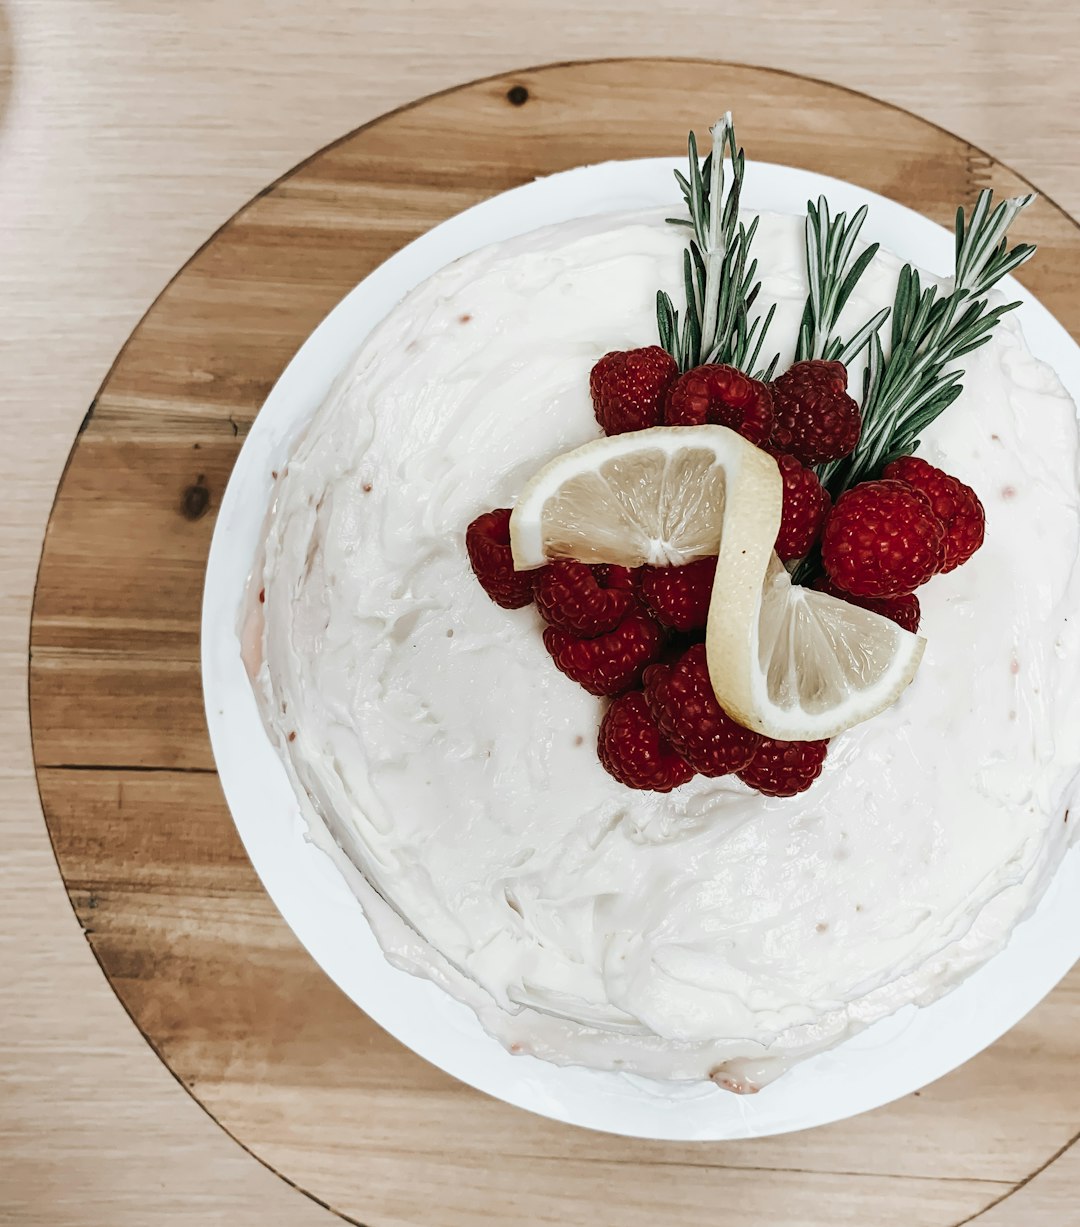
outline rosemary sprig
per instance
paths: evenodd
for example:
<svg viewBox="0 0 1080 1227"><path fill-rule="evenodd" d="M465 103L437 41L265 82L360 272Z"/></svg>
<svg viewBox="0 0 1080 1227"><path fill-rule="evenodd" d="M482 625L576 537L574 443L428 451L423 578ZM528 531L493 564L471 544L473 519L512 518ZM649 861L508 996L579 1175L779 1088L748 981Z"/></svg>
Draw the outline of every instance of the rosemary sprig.
<svg viewBox="0 0 1080 1227"><path fill-rule="evenodd" d="M762 318L750 319L750 311L761 287L756 279L757 263L749 254L757 226L757 218L747 227L739 221L739 204L745 170L745 154L737 145L730 112L711 129L712 150L702 165L694 133L688 138L688 175L675 171L689 214L689 219L668 219L671 223L689 228L693 232L684 255L684 284L686 305L681 317L667 292L657 293L657 319L660 342L684 371L705 362L722 362L754 374L756 378L771 379L779 356L764 370L756 369L775 306ZM725 192L725 154L731 161L731 181Z"/></svg>
<svg viewBox="0 0 1080 1227"><path fill-rule="evenodd" d="M795 358L796 362L808 359L836 360L847 365L858 355L890 313L888 308L883 308L846 342L834 333L841 314L857 284L879 249L879 243L872 243L853 261L852 254L868 210L864 204L849 220L844 212L832 218L826 198L822 194L816 204L808 200L805 233L806 263L809 289L801 323Z"/></svg>
<svg viewBox="0 0 1080 1227"><path fill-rule="evenodd" d="M892 459L912 453L918 446L920 433L959 396L964 372L953 364L985 343L1002 316L1020 304L1016 302L990 307L985 296L1001 278L1031 258L1036 248L1028 243L1009 248L1006 233L1014 220L1034 199L1033 194L1004 201L992 208L992 192L983 190L968 219L962 208L957 210L954 288L946 294L934 285L923 287L916 269L907 264L901 272L892 309L890 351L887 358L878 331L872 332L862 400L863 430L854 454L821 467L818 474L834 498L857 482L876 477Z"/></svg>

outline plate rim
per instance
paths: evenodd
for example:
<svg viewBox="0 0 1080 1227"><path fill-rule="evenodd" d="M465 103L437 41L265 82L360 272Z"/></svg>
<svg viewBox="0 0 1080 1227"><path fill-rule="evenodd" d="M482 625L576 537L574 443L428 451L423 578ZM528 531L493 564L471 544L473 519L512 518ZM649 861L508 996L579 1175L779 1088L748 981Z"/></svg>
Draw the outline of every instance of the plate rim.
<svg viewBox="0 0 1080 1227"><path fill-rule="evenodd" d="M652 1111L601 1121L581 1117L552 1096L559 1088L546 1085L553 1080L569 1085L583 1073L590 1079L618 1079L625 1088L627 1075L572 1067L560 1067L529 1057L511 1057L498 1041L484 1033L471 1009L452 999L433 983L392 968L376 945L379 960L395 977L404 977L394 988L403 991L404 982L423 985L465 1013L490 1049L491 1067L509 1075L509 1084L498 1085L485 1071L458 1068L440 1049L404 1036L398 1020L386 1021L393 1012L357 998L356 992L341 981L345 979L314 926L296 913L289 888L281 879L282 866L270 855L260 826L238 816L238 796L247 795L237 771L237 761L227 726L234 715L221 688L226 672L230 636L223 634L222 600L229 587L218 582L242 485L240 477L252 466L269 425L266 411L283 415L276 405L290 403L314 354L328 344L355 351L371 328L402 296L381 299L383 311L367 310L368 328L345 336L339 335L365 296L382 294L383 282L406 281L422 267L428 270L407 285L406 290L447 262L430 265L427 248L438 248L448 236L455 238L487 214L509 207L516 218L531 217L530 207L544 207L550 191L560 192L572 179L588 176L605 176L609 181L608 193L625 191L622 175L667 173L681 161L676 158L647 158L595 164L561 171L493 196L435 226L392 255L345 295L303 342L269 394L241 450L221 503L207 561L200 636L201 670L210 740L232 820L261 882L287 924L325 973L373 1020L418 1055L475 1088L520 1107L564 1122L625 1135L670 1140L715 1140L768 1135L825 1124L883 1105L915 1090L975 1056L1029 1012L1069 969L1080 953L1064 951L1041 979L1037 996L1027 996L1022 1010L1003 1010L991 1030L957 1060L951 1047L937 1060L927 1060L914 1081L896 1077L882 1079L882 1090L865 1098L842 1097L816 1119L782 1116L768 1124L753 1121L759 1112L738 1107L746 1103L705 1083L691 1085L732 1108L724 1127L688 1127L685 1119L690 1103L685 1096L659 1097L653 1092L638 1102L648 1104ZM864 235L881 240L883 246L895 250L898 245L882 238L896 217L902 218L901 227L936 231L938 249L945 242L951 251L952 234L916 211L862 187L817 172L765 162L748 162L746 205L753 210L769 207L758 200L754 177L773 174L819 185L810 195L824 189L838 208L850 207L845 200L869 202L872 207ZM1033 294L1010 278L1003 284L1024 302L1023 323L1032 317L1040 338L1052 337L1051 349L1070 353L1076 369L1075 382L1064 380L1075 401L1080 401L1080 348ZM828 1067L860 1038L874 1036L887 1023L901 1036L912 1026L903 1016L917 1012L915 1006L908 1006L834 1048L807 1060L755 1097L754 1104L775 1096L778 1088L788 1086L813 1061ZM1075 842L1062 861L1034 911L1035 917L1047 910L1048 902L1062 895L1066 869L1080 887L1080 847ZM284 768L266 735L248 685L251 704L244 725L250 735L250 715L253 710L260 734L280 773L279 781L297 812L292 835L303 835L295 826L300 810ZM965 990L1002 959L1015 944L1012 937L1006 947L970 975L960 986L919 1012L924 1017ZM340 365L320 371L321 379L308 383L306 398L313 412L348 360L348 352ZM544 1069L544 1075L520 1077L522 1063L531 1063ZM658 204L679 204L673 187ZM473 250L490 242L490 222L483 240L464 249ZM537 227L534 223L514 227L513 232L523 234ZM582 216L611 211L606 206L571 215ZM231 636L237 650L233 666L239 664L239 640L235 632ZM1037 356L1044 357L1047 346L1030 345ZM917 260L923 267L934 262L921 252ZM361 912L361 923L371 937L370 923ZM294 415L294 431L308 415ZM257 522L262 523L266 505L258 507ZM1014 935L1031 923L1032 917L1017 926ZM586 1087L576 1087L572 1099L578 1099ZM501 1058L513 1062L517 1068L510 1072ZM1080 902L1075 906L1076 920L1080 922ZM539 225L554 224L548 216ZM643 1124L645 1117L653 1121L648 1127ZM264 807L260 802L259 817L263 817ZM353 897L356 910L362 905Z"/></svg>

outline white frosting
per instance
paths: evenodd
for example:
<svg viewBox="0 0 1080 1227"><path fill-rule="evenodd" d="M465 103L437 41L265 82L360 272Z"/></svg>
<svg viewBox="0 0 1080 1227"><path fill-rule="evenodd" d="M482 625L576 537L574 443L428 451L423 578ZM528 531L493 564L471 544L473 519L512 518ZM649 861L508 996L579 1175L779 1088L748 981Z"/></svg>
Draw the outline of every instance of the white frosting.
<svg viewBox="0 0 1080 1227"><path fill-rule="evenodd" d="M1031 357L1012 323L966 361L965 393L927 433L921 453L974 486L987 506L987 543L968 565L920 590L928 650L917 680L892 710L834 740L822 779L801 797L770 801L731 780L696 779L667 797L624 789L601 769L594 746L603 704L557 672L543 647L537 613L496 608L472 576L464 550L464 528L480 510L513 504L525 480L553 456L596 436L587 373L602 352L653 342L655 290L680 294L682 234L652 213L582 220L491 247L460 260L414 290L367 340L314 419L275 487L262 570L265 628L252 661L260 704L316 833L323 822L365 877L353 875L379 939L393 962L437 980L475 1007L485 1026L506 1045L553 1061L753 1088L801 1057L910 1002L930 1002L997 951L1042 892L1076 825L1063 822L1080 763L1080 517L1075 409L1052 372ZM755 244L763 275L762 305L780 304L772 338L788 361L805 291L800 219L765 215ZM892 298L899 262L879 254L845 316L858 323Z"/></svg>

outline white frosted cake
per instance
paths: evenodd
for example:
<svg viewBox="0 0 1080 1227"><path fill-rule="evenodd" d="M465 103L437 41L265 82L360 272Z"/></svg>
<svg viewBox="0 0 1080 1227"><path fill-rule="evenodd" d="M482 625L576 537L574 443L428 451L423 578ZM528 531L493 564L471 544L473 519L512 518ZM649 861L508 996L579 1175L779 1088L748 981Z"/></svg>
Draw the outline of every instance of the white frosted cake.
<svg viewBox="0 0 1080 1227"><path fill-rule="evenodd" d="M681 292L684 233L653 212L592 218L536 232L464 257L415 289L362 344L277 477L256 587L265 595L249 628L248 662L262 711L313 829L327 829L360 872L356 886L387 958L465 1000L503 1045L550 1061L754 1090L790 1065L909 1003L930 1003L996 953L1043 892L1077 825L1068 821L1080 763L1080 512L1076 410L1052 370L1030 356L1018 326L1005 319L988 345L967 357L961 398L923 434L919 454L974 487L986 509L986 542L968 563L920 588L925 657L915 680L890 709L834 738L820 780L796 797L764 797L733 776L695 778L667 793L631 790L606 773L596 755L597 728L605 704L552 667L535 608L499 609L474 580L465 552L465 526L489 506L511 507L540 465L600 435L589 394L589 371L602 354L655 340L655 291ZM755 309L778 305L773 330L782 370L790 363L807 288L802 218L764 214L754 243L763 287ZM843 314L858 323L893 301L900 261L879 252Z"/></svg>

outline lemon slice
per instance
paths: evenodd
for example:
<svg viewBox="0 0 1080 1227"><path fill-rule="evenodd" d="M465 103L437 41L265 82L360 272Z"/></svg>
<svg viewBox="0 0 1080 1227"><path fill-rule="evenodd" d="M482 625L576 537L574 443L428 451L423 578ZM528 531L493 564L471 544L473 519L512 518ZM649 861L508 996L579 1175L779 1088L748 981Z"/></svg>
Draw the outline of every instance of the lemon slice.
<svg viewBox="0 0 1080 1227"><path fill-rule="evenodd" d="M774 459L725 426L706 425L687 427L659 427L595 440L550 462L527 484L510 518L510 539L516 569L533 569L556 557L621 565L679 565L716 553L722 538L737 539L749 533L760 536L770 549L778 531L782 502L782 483Z"/></svg>
<svg viewBox="0 0 1080 1227"><path fill-rule="evenodd" d="M722 543L710 607L706 642L710 677L718 702L734 720L767 736L782 740L824 740L875 716L893 704L912 681L923 656L926 641L884 617L827 594L795 585L771 548L761 549L760 538L748 543L725 539Z"/></svg>
<svg viewBox="0 0 1080 1227"><path fill-rule="evenodd" d="M509 521L514 566L531 570L554 558L623 565L681 565L700 557L719 554L705 638L711 681L720 705L739 723L778 740L824 740L874 716L892 704L914 678L926 641L883 617L824 593L796 586L773 550L782 511L782 482L774 459L726 427L706 426L656 428L599 439L553 460L528 483Z"/></svg>

